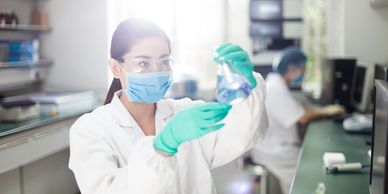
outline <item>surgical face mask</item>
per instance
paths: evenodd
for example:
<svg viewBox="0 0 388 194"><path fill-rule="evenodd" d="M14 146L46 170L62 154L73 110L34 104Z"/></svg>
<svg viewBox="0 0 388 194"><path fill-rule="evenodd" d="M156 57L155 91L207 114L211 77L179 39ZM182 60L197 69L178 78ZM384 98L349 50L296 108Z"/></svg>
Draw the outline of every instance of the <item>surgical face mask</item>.
<svg viewBox="0 0 388 194"><path fill-rule="evenodd" d="M301 73L299 75L294 77L291 81L291 86L296 87L298 87L302 85L303 77L304 79L304 75L305 74Z"/></svg>
<svg viewBox="0 0 388 194"><path fill-rule="evenodd" d="M127 86L125 90L125 93L130 101L145 103L149 104L154 103L162 99L166 93L170 86L172 81L171 70L166 72L141 73L126 73L127 79Z"/></svg>

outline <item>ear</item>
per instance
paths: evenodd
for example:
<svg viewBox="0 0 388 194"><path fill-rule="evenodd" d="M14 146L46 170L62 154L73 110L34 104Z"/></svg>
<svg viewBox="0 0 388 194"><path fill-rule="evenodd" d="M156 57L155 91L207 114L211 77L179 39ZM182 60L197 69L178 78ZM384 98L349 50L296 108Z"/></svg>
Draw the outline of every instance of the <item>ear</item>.
<svg viewBox="0 0 388 194"><path fill-rule="evenodd" d="M111 71L115 78L120 78L120 75L122 70L120 66L120 63L116 60L112 58L109 58L108 63L108 65Z"/></svg>

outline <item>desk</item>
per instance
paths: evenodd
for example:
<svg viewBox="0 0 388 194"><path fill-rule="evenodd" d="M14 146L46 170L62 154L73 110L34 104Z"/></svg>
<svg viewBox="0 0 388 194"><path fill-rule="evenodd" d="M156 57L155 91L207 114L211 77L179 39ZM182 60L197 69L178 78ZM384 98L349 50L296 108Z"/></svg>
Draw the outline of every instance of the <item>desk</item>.
<svg viewBox="0 0 388 194"><path fill-rule="evenodd" d="M322 182L326 185L326 194L369 194L368 186L369 184L369 169L365 169L359 173L335 174L326 174L324 170L322 157L324 152L341 152L345 154L347 162L353 162L370 163L370 159L367 152L370 148L365 142L366 138L370 135L350 134L345 132L342 127L342 124L327 119L314 122L309 125L304 141L301 153L299 157L299 161L296 173L291 190L291 194L310 194L316 189L318 182Z"/></svg>

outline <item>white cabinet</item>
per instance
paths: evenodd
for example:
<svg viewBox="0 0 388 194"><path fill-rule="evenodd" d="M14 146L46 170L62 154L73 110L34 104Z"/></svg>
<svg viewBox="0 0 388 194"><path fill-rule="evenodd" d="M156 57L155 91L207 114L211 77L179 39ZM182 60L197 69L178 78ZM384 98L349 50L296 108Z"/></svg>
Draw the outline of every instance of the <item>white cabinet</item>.
<svg viewBox="0 0 388 194"><path fill-rule="evenodd" d="M302 39L303 33L303 23L301 22L284 22L283 25L283 37L287 39Z"/></svg>
<svg viewBox="0 0 388 194"><path fill-rule="evenodd" d="M68 167L69 149L66 149L27 165L22 168L22 172L21 174L23 182L23 187L24 193L29 194L74 194L79 192L74 176L72 172Z"/></svg>
<svg viewBox="0 0 388 194"><path fill-rule="evenodd" d="M284 0L283 3L283 16L285 19L294 18L302 18L303 16L303 1L301 0Z"/></svg>
<svg viewBox="0 0 388 194"><path fill-rule="evenodd" d="M72 118L51 124L17 133L0 138L0 193L3 194L49 194L53 193L58 194L73 194L79 192L73 174L68 168L69 150L68 151L69 141L69 130L76 118Z"/></svg>
<svg viewBox="0 0 388 194"><path fill-rule="evenodd" d="M12 170L2 174L0 174L0 192L3 194L19 194L23 193L21 191L20 173L19 169L15 169L13 170Z"/></svg>
<svg viewBox="0 0 388 194"><path fill-rule="evenodd" d="M74 121L74 119L62 121L56 123L41 127L40 127L0 138L0 174L7 171L24 165L40 159L51 154L67 148L69 144L69 129L71 125Z"/></svg>

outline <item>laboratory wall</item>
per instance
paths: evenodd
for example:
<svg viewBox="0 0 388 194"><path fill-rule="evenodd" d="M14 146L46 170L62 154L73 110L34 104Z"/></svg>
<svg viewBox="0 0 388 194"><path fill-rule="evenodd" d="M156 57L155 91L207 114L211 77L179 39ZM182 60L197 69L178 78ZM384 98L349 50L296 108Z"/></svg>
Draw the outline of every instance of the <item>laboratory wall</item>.
<svg viewBox="0 0 388 194"><path fill-rule="evenodd" d="M374 8L369 5L369 1L363 0L346 0L345 11L345 53L355 55L361 60L387 64L388 62L388 7L380 7Z"/></svg>
<svg viewBox="0 0 388 194"><path fill-rule="evenodd" d="M371 7L368 0L340 0L340 4L337 0L330 0L329 15L329 24L328 29L329 53L336 55L345 55L354 56L363 61L377 63L388 64L388 7Z"/></svg>
<svg viewBox="0 0 388 194"><path fill-rule="evenodd" d="M229 22L226 22L226 40L234 43L238 44L246 50L251 51L252 49L251 40L249 36L249 4L250 0L227 0L226 13L226 20Z"/></svg>
<svg viewBox="0 0 388 194"><path fill-rule="evenodd" d="M327 2L327 37L327 52L328 56L333 57L341 56L345 55L345 39L344 41L345 35L345 12L344 14L345 6L345 0L330 0L328 1Z"/></svg>
<svg viewBox="0 0 388 194"><path fill-rule="evenodd" d="M109 44L112 33L112 26L108 22L113 14L110 8L112 3L106 0L94 2L91 7L88 0L70 0L65 2L58 0L51 0L47 9L52 19L53 28L58 29L49 34L44 42L45 48L58 47L62 49L47 50L48 55L53 57L56 64L53 68L53 73L51 73L48 81L49 85L54 85L68 86L72 87L76 86L81 89L93 89L99 91L103 94L112 77L111 77L106 68L106 60L109 56ZM207 42L212 41L214 46L220 42L226 41L238 44L246 50L251 52L251 40L249 36L249 4L250 0L226 0L225 23L220 19L220 24L216 26L210 26L204 36L211 36L211 40L207 37L202 37ZM198 68L200 80L205 80L209 81L216 72L215 67L203 66ZM191 50L185 47L175 49L182 49L181 53L185 53L188 59L192 58L188 54L192 53L183 50ZM212 36L217 33L209 30L219 30L224 31L224 36ZM219 17L222 11L212 11L213 17ZM207 58L207 56L199 56L203 53L211 53L211 50L200 52L198 57ZM59 37L69 37L69 41L61 41ZM67 80L68 73L72 73L72 80ZM180 32L180 36L184 36L185 32ZM68 50L68 53L62 53L62 50ZM189 26L191 21L186 21L188 26ZM80 71L74 72L75 67ZM86 9L89 14L84 14ZM187 62L184 60L180 60L182 63ZM215 22L217 18L212 18ZM205 44L203 48L208 48ZM194 33L185 33L191 35ZM208 86L213 84L205 84ZM74 36L67 36L70 34ZM189 27L187 29L193 29Z"/></svg>
<svg viewBox="0 0 388 194"><path fill-rule="evenodd" d="M91 89L97 91L102 98L105 95L108 84L108 77L107 60L109 56L108 48L107 21L107 0L92 1L86 0L50 0L46 5L46 9L49 13L50 24L53 30L42 38L42 45L44 54L53 58L54 64L49 75L47 82L47 88L59 88L77 90Z"/></svg>

